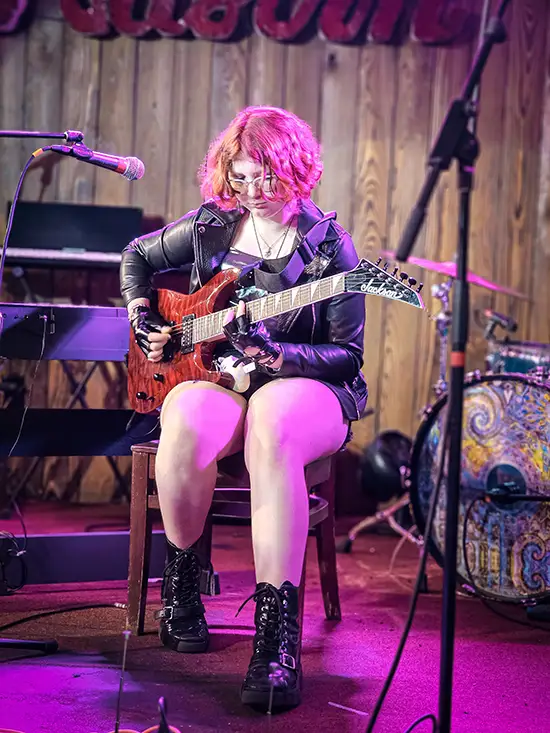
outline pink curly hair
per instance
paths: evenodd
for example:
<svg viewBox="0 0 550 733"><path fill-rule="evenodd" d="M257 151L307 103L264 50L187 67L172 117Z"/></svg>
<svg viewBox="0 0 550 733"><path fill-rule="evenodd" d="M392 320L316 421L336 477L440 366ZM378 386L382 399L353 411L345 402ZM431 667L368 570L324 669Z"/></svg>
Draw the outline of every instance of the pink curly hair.
<svg viewBox="0 0 550 733"><path fill-rule="evenodd" d="M275 107L265 106L250 106L240 111L228 126L210 145L206 156L199 170L199 179L203 200L213 200L223 209L236 208L239 204L228 178L232 162L241 153L261 164L263 173L275 175L278 180L277 193L271 194L262 193L263 197L272 200L290 201L294 199L307 199L320 178L323 168L320 156L320 146L307 123L289 111Z"/></svg>

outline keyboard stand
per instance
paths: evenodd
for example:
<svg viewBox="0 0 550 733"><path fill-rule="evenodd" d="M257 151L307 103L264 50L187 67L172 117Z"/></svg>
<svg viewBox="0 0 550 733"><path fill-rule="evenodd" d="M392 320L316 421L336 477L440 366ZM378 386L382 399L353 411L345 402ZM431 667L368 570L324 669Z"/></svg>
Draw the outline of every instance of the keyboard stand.
<svg viewBox="0 0 550 733"><path fill-rule="evenodd" d="M109 381L107 370L101 367L102 363L97 361L91 363L80 380L75 377L67 361L58 360L71 388L71 394L64 409L72 409L78 403L85 409L90 409L84 394L87 383L99 367L105 382ZM117 488L112 499L119 500L124 497L130 502L129 486L120 471L113 456L105 456L117 481ZM44 457L35 457L16 486L8 497L8 506L11 507L34 473ZM38 299L30 287L24 270L21 266L12 268L12 275L19 280L28 299L34 303L39 303ZM67 491L59 498L63 501L70 501L76 488Z"/></svg>

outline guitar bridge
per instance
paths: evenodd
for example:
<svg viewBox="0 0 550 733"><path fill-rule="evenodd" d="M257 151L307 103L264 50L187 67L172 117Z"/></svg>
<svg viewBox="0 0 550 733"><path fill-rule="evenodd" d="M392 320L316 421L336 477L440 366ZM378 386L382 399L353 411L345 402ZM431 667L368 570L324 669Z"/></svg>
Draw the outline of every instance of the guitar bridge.
<svg viewBox="0 0 550 733"><path fill-rule="evenodd" d="M179 349L179 353L186 354L193 352L194 348L193 339L193 324L195 316L192 313L183 317L181 323L181 339Z"/></svg>

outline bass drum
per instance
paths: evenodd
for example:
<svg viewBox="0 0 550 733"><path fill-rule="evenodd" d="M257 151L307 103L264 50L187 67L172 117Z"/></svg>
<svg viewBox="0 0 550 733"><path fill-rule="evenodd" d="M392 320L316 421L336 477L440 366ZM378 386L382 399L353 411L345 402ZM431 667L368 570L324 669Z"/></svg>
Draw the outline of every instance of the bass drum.
<svg viewBox="0 0 550 733"><path fill-rule="evenodd" d="M464 394L461 485L459 499L459 529L457 571L462 583L471 587L467 566L479 594L493 600L514 603L537 603L550 594L550 503L525 500L505 503L497 499L484 501L484 491L501 486L514 493L533 493L550 498L550 383L519 374L478 375L466 379ZM443 395L424 418L413 445L409 478L409 487L414 516L420 531L424 534L430 501L435 489L442 450L442 434L447 411L447 395ZM447 485L444 473L430 540L430 550L437 562L443 566ZM463 536L466 540L467 568L463 553ZM469 520L464 528L466 512Z"/></svg>

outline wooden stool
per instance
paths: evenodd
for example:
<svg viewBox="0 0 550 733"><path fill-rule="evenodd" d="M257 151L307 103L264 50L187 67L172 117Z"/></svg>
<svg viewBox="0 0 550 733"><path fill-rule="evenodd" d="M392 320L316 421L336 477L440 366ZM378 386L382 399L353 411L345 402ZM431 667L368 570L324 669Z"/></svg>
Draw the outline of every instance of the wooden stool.
<svg viewBox="0 0 550 733"><path fill-rule="evenodd" d="M155 460L159 441L152 441L147 443L132 446L132 475L130 525L128 609L127 618L128 628L136 635L143 635L151 548L153 511L159 509L155 480ZM315 462L306 467L305 476L310 498L309 529L316 537L321 586L326 616L328 620L340 620L341 616L338 587L334 525L334 461L332 456ZM241 522L250 519L250 500L249 479L241 452L221 460L218 467L218 475L211 508L200 543L201 554L209 560L211 555L213 519L217 517ZM212 595L220 593L217 575L204 570L200 592ZM302 625L305 567L305 558L300 588L300 630Z"/></svg>

